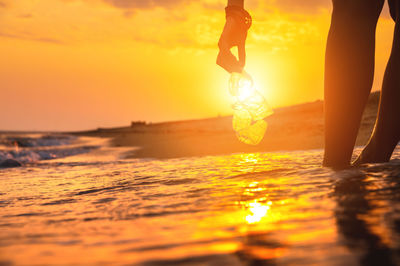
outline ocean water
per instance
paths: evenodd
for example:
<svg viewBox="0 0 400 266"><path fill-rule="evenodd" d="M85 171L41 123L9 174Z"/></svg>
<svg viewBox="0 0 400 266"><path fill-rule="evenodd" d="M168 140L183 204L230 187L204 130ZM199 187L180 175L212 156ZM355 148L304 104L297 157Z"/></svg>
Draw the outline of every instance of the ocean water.
<svg viewBox="0 0 400 266"><path fill-rule="evenodd" d="M129 148L115 148L107 146L107 140L56 135L29 135L11 136L2 134L0 160L17 159L23 163L23 167L0 169L0 265L398 265L400 252L400 152L396 151L390 163L370 165L357 169L336 172L320 167L322 150L264 153L240 154L160 160L150 159L123 159Z"/></svg>

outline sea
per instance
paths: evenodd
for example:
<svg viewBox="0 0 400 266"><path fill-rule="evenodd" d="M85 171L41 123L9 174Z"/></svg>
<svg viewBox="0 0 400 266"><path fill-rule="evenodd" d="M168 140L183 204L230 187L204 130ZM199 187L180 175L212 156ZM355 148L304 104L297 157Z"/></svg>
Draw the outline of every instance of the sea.
<svg viewBox="0 0 400 266"><path fill-rule="evenodd" d="M0 265L238 265L400 265L400 150L396 149L391 162L336 172L321 166L322 150L310 150L285 152L243 153L226 155L167 159L128 159L128 155L134 153L137 148L111 147L109 139L53 134L2 133L0 137L0 161L13 160L20 162L23 166L0 169Z"/></svg>

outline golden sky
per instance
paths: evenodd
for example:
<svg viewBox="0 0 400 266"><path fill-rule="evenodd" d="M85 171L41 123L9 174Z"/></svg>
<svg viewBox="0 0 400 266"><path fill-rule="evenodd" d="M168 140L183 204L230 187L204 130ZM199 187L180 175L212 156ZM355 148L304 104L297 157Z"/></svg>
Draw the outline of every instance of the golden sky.
<svg viewBox="0 0 400 266"><path fill-rule="evenodd" d="M0 0L0 114L0 130L75 130L127 125L133 120L145 120L151 122L200 118L231 114L231 100L226 83L230 76L215 64L218 38L224 23L224 7L227 0L5 0ZM247 45L247 70L253 77L257 86L274 108L323 98L323 69L325 42L329 27L331 7L330 0L245 0L245 5L254 17L253 26L250 30ZM374 90L380 89L383 72L390 50L394 25L385 9L378 25L376 75Z"/></svg>

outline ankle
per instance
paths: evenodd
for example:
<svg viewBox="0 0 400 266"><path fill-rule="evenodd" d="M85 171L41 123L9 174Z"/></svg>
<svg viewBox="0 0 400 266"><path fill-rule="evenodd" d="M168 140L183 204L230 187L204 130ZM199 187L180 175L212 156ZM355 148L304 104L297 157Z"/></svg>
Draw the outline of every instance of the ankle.
<svg viewBox="0 0 400 266"><path fill-rule="evenodd" d="M345 161L341 158L336 160L328 159L330 158L325 157L322 164L323 167L327 167L330 168L334 170L340 170L347 169L351 167L351 165L349 161Z"/></svg>

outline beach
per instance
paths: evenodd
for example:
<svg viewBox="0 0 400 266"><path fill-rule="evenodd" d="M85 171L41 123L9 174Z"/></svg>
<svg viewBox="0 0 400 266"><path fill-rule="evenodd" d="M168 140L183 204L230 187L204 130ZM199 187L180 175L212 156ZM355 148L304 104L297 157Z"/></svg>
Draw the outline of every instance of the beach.
<svg viewBox="0 0 400 266"><path fill-rule="evenodd" d="M136 123L131 127L104 129L70 134L62 133L2 132L0 140L0 158L18 161L20 166L0 169L0 265L329 265L399 265L398 244L400 237L398 228L400 148L396 148L391 162L371 165L337 172L322 166L322 102L316 102L277 110L269 120L269 130L261 146L247 147L238 143L230 128L230 117L147 125ZM364 117L359 144L365 143L372 128L377 101L376 93L371 99ZM361 152L361 147L356 147L355 154ZM186 146L193 141L193 149Z"/></svg>
<svg viewBox="0 0 400 266"><path fill-rule="evenodd" d="M247 145L238 141L232 128L232 116L196 120L146 124L144 122L134 123L130 127L110 128L102 128L95 130L83 132L74 132L75 135L92 136L113 138L113 146L130 146L139 147L128 157L135 158L175 158L193 156L218 155L245 152L245 153L256 152L303 150L324 148L323 131L324 126L323 105L322 101L315 102L280 108L274 110L274 114L266 119L268 126L265 136L261 143L256 146ZM371 93L361 124L356 146L365 145L370 137L375 121L379 103L379 92Z"/></svg>
<svg viewBox="0 0 400 266"><path fill-rule="evenodd" d="M400 145L397 141L400 89L398 76L400 65L399 49L400 1L325 0L303 1L281 0L258 1L226 0L189 1L183 0L0 0L0 44L2 53L0 82L0 266L315 266L400 266Z"/></svg>
<svg viewBox="0 0 400 266"><path fill-rule="evenodd" d="M398 265L398 243L400 234L398 228L400 149L396 150L390 163L369 165L356 169L337 172L320 166L323 149L280 152L242 153L228 155L196 156L169 159L125 158L134 148L114 147L104 139L93 137L70 137L51 135L52 142L40 141L50 136L23 136L25 143L35 143L40 145L21 148L21 159L25 160L22 167L0 169L0 210L0 265L243 265ZM37 161L32 158L52 154Z"/></svg>

